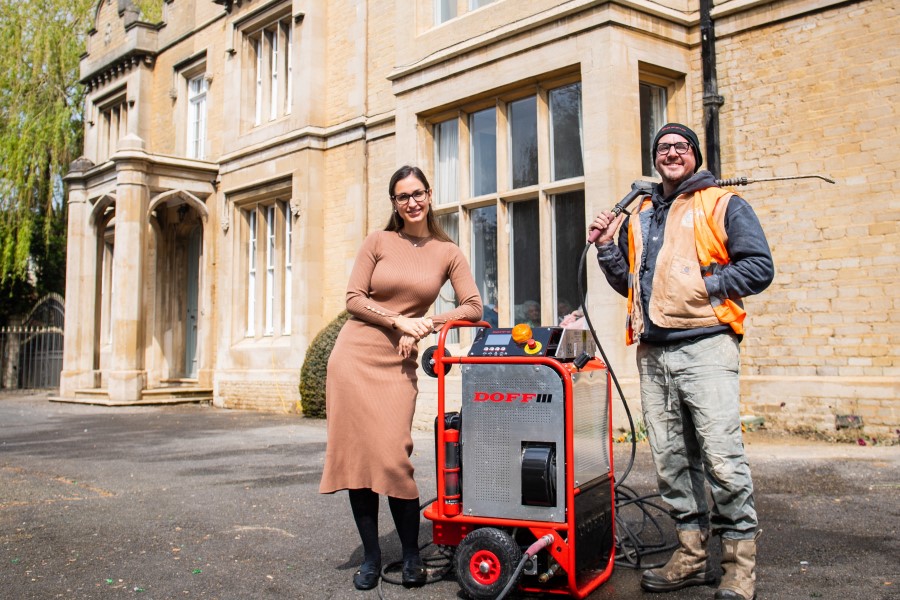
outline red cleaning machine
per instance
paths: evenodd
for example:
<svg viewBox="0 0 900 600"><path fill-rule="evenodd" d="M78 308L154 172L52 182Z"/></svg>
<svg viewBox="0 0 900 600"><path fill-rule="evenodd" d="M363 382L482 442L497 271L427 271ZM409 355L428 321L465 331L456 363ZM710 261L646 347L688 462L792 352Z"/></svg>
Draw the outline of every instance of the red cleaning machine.
<svg viewBox="0 0 900 600"><path fill-rule="evenodd" d="M425 351L422 362L426 372L438 378L438 412L436 423L437 498L423 513L433 522L433 543L456 548L453 561L461 588L474 599L492 599L516 586L523 592L585 597L611 577L615 555L614 528L614 481L611 428L611 381L606 365L594 356L595 346L589 331L551 327L490 328L487 323L450 322L440 333L438 345ZM470 351L466 357L451 357L445 349L446 334L453 327L478 327ZM461 408L459 412L445 412L445 377L454 363L461 368Z"/></svg>

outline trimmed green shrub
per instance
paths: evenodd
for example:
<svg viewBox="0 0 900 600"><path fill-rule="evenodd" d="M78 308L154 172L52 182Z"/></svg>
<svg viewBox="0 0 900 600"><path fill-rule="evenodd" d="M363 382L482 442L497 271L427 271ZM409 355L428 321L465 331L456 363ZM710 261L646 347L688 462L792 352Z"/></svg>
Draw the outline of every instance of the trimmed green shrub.
<svg viewBox="0 0 900 600"><path fill-rule="evenodd" d="M299 389L301 396L301 405L304 416L312 418L326 418L326 385L327 365L333 346L342 327L351 316L345 309L340 314L316 335L307 350L301 370Z"/></svg>

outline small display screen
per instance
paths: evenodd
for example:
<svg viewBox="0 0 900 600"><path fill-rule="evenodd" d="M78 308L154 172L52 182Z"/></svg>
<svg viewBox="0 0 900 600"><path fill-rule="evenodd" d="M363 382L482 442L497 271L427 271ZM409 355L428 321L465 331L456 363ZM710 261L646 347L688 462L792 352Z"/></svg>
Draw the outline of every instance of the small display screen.
<svg viewBox="0 0 900 600"><path fill-rule="evenodd" d="M486 346L506 346L510 341L511 337L511 333L505 333L503 334L491 334L486 337L484 344Z"/></svg>

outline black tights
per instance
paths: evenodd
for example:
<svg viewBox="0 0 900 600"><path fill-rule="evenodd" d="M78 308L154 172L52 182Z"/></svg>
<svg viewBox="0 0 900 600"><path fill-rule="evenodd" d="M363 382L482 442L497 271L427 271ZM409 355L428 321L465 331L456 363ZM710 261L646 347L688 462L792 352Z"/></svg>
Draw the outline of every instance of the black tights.
<svg viewBox="0 0 900 600"><path fill-rule="evenodd" d="M352 512L362 541L364 552L364 561L376 564L381 564L381 553L378 537L378 521L379 495L370 489L350 489L349 496ZM404 560L418 556L419 520L419 499L403 499L388 496L391 513L401 542Z"/></svg>

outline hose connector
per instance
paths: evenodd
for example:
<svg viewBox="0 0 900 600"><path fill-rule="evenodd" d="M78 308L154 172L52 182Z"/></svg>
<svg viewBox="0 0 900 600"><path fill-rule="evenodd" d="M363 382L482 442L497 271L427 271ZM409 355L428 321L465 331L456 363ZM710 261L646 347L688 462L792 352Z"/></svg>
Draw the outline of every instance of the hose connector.
<svg viewBox="0 0 900 600"><path fill-rule="evenodd" d="M533 557L540 551L553 543L555 539L554 534L550 533L543 536L533 543L525 552L526 556Z"/></svg>
<svg viewBox="0 0 900 600"><path fill-rule="evenodd" d="M559 563L553 561L553 564L548 568L546 572L539 574L538 581L544 584L555 576L560 567Z"/></svg>

